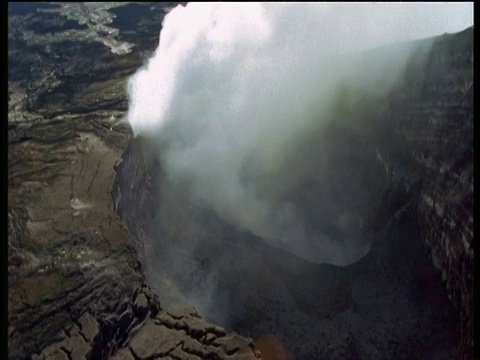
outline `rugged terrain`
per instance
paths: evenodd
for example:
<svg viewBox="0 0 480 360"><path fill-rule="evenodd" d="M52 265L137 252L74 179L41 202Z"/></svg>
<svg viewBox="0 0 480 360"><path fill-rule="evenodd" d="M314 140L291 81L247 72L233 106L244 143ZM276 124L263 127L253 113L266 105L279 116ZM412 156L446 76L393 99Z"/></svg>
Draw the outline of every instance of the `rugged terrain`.
<svg viewBox="0 0 480 360"><path fill-rule="evenodd" d="M8 158L9 162L8 221L8 334L9 358L69 359L102 358L143 359L154 357L177 359L212 358L253 358L252 342L204 321L194 309L175 307L164 312L156 294L146 284L133 242L114 210L111 192L115 176L114 166L127 146L131 133L129 127L119 121L127 108L125 89L126 80L142 63L146 49L153 50L158 40L158 28L165 10L162 4L126 5L110 9L111 13L91 4L58 5L18 3L9 5L9 89ZM127 42L133 35L126 30L118 37L118 29L139 25L135 30L135 52ZM131 19L130 12L137 9L138 19ZM112 13L118 14L112 23L108 20ZM130 7L126 14L122 8Z"/></svg>
<svg viewBox="0 0 480 360"><path fill-rule="evenodd" d="M261 349L264 358L441 359L473 357L473 29L436 38L427 55L414 58L403 79L380 107L367 101L360 107L338 105L339 121L324 136L343 140L329 144L329 160L338 165L327 175L335 180L334 203L310 183L297 200L318 203L322 218L334 217L339 206L354 208L362 216L362 236L372 242L371 252L360 261L345 268L312 264L272 247L166 190L160 162L151 156L149 146L140 138L133 140L130 128L122 119L127 109L125 83L157 46L160 20L174 3L52 5L47 3L25 4L9 4L8 161L8 324L9 358L115 358L136 359L255 358ZM350 127L352 116L369 126ZM371 197L359 198L360 189L367 186ZM256 339L256 353L252 341L229 332L233 331Z"/></svg>

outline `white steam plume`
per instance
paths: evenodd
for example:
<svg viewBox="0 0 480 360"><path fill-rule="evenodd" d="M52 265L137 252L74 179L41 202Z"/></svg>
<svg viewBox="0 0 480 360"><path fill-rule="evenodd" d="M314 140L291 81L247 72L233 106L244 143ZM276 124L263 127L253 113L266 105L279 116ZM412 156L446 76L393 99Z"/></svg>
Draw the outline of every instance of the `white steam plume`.
<svg viewBox="0 0 480 360"><path fill-rule="evenodd" d="M345 264L364 254L367 248L351 248L352 254L340 253L334 239L306 233L301 217L285 195L304 173L308 171L308 167L297 165L292 154L305 139L333 117L329 110L336 85L346 78L356 78L356 85L378 93L388 91L408 59L408 54L394 54L372 65L353 61L353 54L384 45L462 30L473 24L473 5L469 3L458 4L438 3L291 3L190 3L173 9L165 18L158 48L153 57L130 80L128 90L130 101L128 117L136 135L143 135L157 143L165 172L170 180L185 187L196 202L215 211L220 217L240 227L248 229L271 243L312 261Z"/></svg>

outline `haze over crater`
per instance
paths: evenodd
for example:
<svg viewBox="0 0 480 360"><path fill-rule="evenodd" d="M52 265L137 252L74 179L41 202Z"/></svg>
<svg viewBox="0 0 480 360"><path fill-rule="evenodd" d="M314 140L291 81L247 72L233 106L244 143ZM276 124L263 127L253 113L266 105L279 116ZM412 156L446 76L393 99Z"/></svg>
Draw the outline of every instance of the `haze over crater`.
<svg viewBox="0 0 480 360"><path fill-rule="evenodd" d="M191 3L174 9L164 19L159 46L151 59L130 79L128 88L130 103L128 119L137 135L147 138L154 145L172 189L186 193L199 206L213 210L223 220L253 233L271 244L313 262L343 265L356 261L368 251L370 243L360 239L363 220L356 210L345 205L334 211L333 232L314 224L322 219L312 218L311 207L321 206L303 201L299 193L306 183L313 183L317 193L332 194L332 178L326 174L332 165L326 158L322 140L326 128L338 121L338 109L359 103L365 96L372 101L381 101L397 82L409 60L414 45L392 46L370 61L365 61L363 54L379 47L461 30L473 24L471 3L452 4L444 3L364 3L360 4L322 3L297 4L289 3ZM342 97L346 86L350 103L345 103Z"/></svg>

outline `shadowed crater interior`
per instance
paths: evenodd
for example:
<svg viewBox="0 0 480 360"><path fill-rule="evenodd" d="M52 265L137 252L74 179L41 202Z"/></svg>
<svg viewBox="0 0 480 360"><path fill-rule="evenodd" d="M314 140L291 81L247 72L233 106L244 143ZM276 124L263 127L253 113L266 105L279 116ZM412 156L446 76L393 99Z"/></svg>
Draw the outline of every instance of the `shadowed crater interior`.
<svg viewBox="0 0 480 360"><path fill-rule="evenodd" d="M455 163L465 157L461 149L446 156L431 136L449 143L456 135L443 132L453 121L461 127L456 130L464 137L471 137L470 96L455 104L436 107L431 102L452 91L442 69L458 69L457 84L467 83L471 76L471 44L472 29L460 33L418 43L426 45L413 55L400 81L379 105L375 97L362 96L348 91L339 97L332 125L309 137L295 152L291 163L309 170L288 192L288 200L304 219L308 234L326 234L343 244L346 254L352 240L368 247L363 257L355 255L344 266L314 263L270 243L248 231L235 227L189 198L182 184L172 182L164 172L158 146L148 138L138 137L131 142L118 168L114 199L117 211L125 220L136 243L149 281L167 307L179 303L192 304L208 319L284 352L295 359L341 358L450 358L455 356L461 342L460 318L448 296L425 240L425 211L422 204L433 183L419 153L432 152L433 161ZM427 120L431 111L440 113L438 123ZM453 52L449 48L463 42L464 46ZM472 143L463 141L461 146L465 151Z"/></svg>

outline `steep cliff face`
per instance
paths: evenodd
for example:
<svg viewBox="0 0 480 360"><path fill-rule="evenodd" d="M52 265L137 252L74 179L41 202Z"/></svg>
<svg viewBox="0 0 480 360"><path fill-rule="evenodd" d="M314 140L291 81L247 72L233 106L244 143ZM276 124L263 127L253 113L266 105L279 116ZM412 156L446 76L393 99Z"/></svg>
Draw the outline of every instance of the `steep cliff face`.
<svg viewBox="0 0 480 360"><path fill-rule="evenodd" d="M462 334L461 352L466 359L471 355L473 344L473 304L472 300L473 282L473 115L473 28L458 34L442 36L435 41L430 54L424 61L422 71L413 72L406 75L404 86L408 86L408 91L399 90L391 104L393 131L405 149L404 158L409 160L410 165L407 169L410 177L406 182L407 187L416 181L421 181L422 186L416 204L424 242L430 250L430 256L434 265L440 272L450 298L460 315ZM392 171L396 171L396 164L391 161ZM386 150L385 153L388 157L394 150Z"/></svg>
<svg viewBox="0 0 480 360"><path fill-rule="evenodd" d="M422 42L393 91L381 99L365 97L361 102L350 101L348 86L339 101L337 121L330 126L321 140L331 166L327 174L332 184L328 196L310 182L297 191L298 202L317 210L306 213L314 225L329 226L329 219L335 219L339 208L352 210L358 220L351 228L364 242L372 242L370 253L357 263L344 268L309 263L281 250L270 247L259 238L228 225L214 214L191 203L164 175L150 143L142 138L131 142L118 167L114 195L116 210L126 222L135 241L150 284L158 290L166 304L192 302L209 318L255 338L270 339L273 332L296 358L356 356L362 358L470 358L472 353L473 181L473 28Z"/></svg>
<svg viewBox="0 0 480 360"><path fill-rule="evenodd" d="M435 39L427 56L413 56L403 78L387 100L385 108L374 117L368 129L374 129L369 139L393 184L399 184L413 195L408 200L410 206L403 211L414 211L422 233L422 241L429 250L429 257L441 276L449 297L460 315L462 338L460 353L471 354L473 343L472 332L473 244L473 48L473 28L457 34L441 36ZM389 215L401 208L401 203L392 207L391 200L387 197L380 206L375 223L379 224L388 221Z"/></svg>
<svg viewBox="0 0 480 360"><path fill-rule="evenodd" d="M429 251L429 257L440 275L448 295L459 314L461 326L461 339L458 356L462 358L470 358L473 347L472 327L473 257L473 46L473 29L469 28L458 34L441 36L435 39L427 55L418 54L412 57L403 77L386 100L384 109L375 113L367 127L370 135L365 135L365 129L356 128L357 132L374 147L378 158L383 164L391 182L406 189L402 192L412 194L392 207L392 198L387 196L381 203L373 224L374 228L383 223L396 211L402 210L414 213L421 229L422 241ZM428 277L428 271L419 266L416 270L420 276ZM409 206L402 209L402 203Z"/></svg>
<svg viewBox="0 0 480 360"><path fill-rule="evenodd" d="M367 231L376 231L390 221L393 214L398 218L404 212L411 212L418 223L422 233L422 242L428 250L429 256L445 287L449 298L459 313L461 326L461 342L459 346L459 357L471 357L473 346L472 327L473 259L473 42L473 27L456 34L440 36L429 45L427 41L410 60L403 77L382 104L367 103L353 109L339 108L340 117L345 116L347 124L353 124L353 131L367 144L366 148L374 148L377 158L385 167L385 171L393 187L402 190L392 197L392 188L378 205L377 211L367 223ZM417 265L413 271L417 276L428 278L430 270ZM359 122L348 122L353 117L362 120ZM410 256L414 256L415 251L409 251Z"/></svg>

